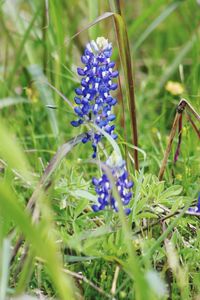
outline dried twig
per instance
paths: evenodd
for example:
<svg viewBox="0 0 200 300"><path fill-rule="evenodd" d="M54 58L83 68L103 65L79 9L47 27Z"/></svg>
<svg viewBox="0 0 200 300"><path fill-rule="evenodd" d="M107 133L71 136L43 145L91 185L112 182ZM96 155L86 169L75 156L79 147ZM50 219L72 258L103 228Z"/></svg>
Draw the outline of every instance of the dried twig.
<svg viewBox="0 0 200 300"><path fill-rule="evenodd" d="M185 114L186 112L186 116L188 120L191 124L194 130L197 134L197 135L200 140L200 130L199 130L194 122L191 117L189 113L186 111Z"/></svg>
<svg viewBox="0 0 200 300"><path fill-rule="evenodd" d="M164 156L160 169L158 177L160 181L162 180L166 167L168 158L171 151L172 144L175 136L178 123L179 121L180 115L177 111L172 128L170 134L168 143Z"/></svg>
<svg viewBox="0 0 200 300"><path fill-rule="evenodd" d="M117 264L115 271L113 280L111 290L111 294L114 295L115 295L116 291L117 281L119 274L120 268Z"/></svg>
<svg viewBox="0 0 200 300"><path fill-rule="evenodd" d="M200 123L200 116L186 99L182 99L177 107L177 111L174 120L170 134L168 143L164 156L160 169L158 177L160 181L161 180L162 180L166 167L168 158L170 154L172 146L173 141L175 136L178 124L179 124L179 140L178 145L174 159L174 163L175 162L177 161L180 150L181 140L182 118L182 114L185 110L186 108ZM200 132L196 126L188 112L186 112L186 115L196 133L200 139Z"/></svg>
<svg viewBox="0 0 200 300"><path fill-rule="evenodd" d="M168 291L169 293L168 295L171 299L172 293L172 289L173 275L172 271L169 267L166 271L166 278L168 285ZM167 252L169 240L167 237L164 239L164 243L166 251ZM166 224L164 220L163 222L161 222L163 234L166 230Z"/></svg>
<svg viewBox="0 0 200 300"><path fill-rule="evenodd" d="M166 220L173 217L181 212L182 209L184 209L184 207L181 207L181 208L173 213L167 215L161 218L160 218L154 222L143 227L141 229L134 232L134 235L140 234L161 223L162 223ZM190 212L191 211L187 211L183 214L188 215L190 215L198 217L200 217L200 213ZM195 199L195 203L192 204L195 204L196 202L196 201Z"/></svg>
<svg viewBox="0 0 200 300"><path fill-rule="evenodd" d="M65 273L73 277L79 279L77 280L81 280L92 287L93 288L98 292L108 298L114 300L113 296L104 291L103 289L96 285L88 279L84 275L74 272L71 271L66 269L63 269L64 273Z"/></svg>

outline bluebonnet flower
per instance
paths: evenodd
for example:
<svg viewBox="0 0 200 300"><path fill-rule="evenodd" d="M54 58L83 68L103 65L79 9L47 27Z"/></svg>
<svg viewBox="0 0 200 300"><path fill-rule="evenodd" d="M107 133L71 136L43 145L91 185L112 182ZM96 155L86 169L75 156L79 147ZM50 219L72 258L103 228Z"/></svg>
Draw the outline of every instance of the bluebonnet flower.
<svg viewBox="0 0 200 300"><path fill-rule="evenodd" d="M96 41L91 41L86 47L81 60L85 67L76 69L78 73L81 77L82 75L81 86L75 90L77 96L73 99L77 105L74 110L79 119L71 122L74 127L78 127L83 123L88 121L92 122L111 135L114 140L118 137L114 132L115 126L109 124L115 119L115 115L111 112L112 108L118 101L110 95L112 91L117 89L117 84L112 82L112 79L118 77L118 71L113 70L115 63L110 60L112 52L112 44L107 42L109 41L100 36ZM93 149L94 150L93 157L94 159L96 157L97 145L100 141L102 137L102 134L95 132L88 132L81 142L85 143L91 140Z"/></svg>
<svg viewBox="0 0 200 300"><path fill-rule="evenodd" d="M196 213L200 214L200 193L199 191L198 197L197 206L195 207L190 207L188 210L189 212Z"/></svg>
<svg viewBox="0 0 200 300"><path fill-rule="evenodd" d="M98 179L94 177L92 180L93 185L95 186L95 190L98 196L98 204L96 204L92 205L92 208L95 212L103 210L107 207L111 207L114 211L118 212L118 204L114 197L113 197L111 185L109 180L106 174L104 173L100 179ZM123 164L120 166L109 167L115 180L115 183L121 199L123 206L127 206L132 198L132 194L131 189L133 186L133 182L128 180L128 174L125 165L124 161ZM126 215L130 214L131 210L130 208L125 208L124 211Z"/></svg>

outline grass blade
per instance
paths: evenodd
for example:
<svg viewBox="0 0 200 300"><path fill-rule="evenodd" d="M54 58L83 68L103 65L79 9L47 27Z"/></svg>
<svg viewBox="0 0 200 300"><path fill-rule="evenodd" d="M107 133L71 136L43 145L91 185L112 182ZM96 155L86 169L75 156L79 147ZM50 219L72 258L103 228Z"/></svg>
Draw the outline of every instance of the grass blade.
<svg viewBox="0 0 200 300"><path fill-rule="evenodd" d="M191 37L191 39L186 42L186 43L181 49L178 54L173 61L166 69L164 73L161 77L157 85L156 89L156 93L158 93L163 87L167 81L173 74L175 72L179 65L185 57L191 50L194 45L198 40L198 34L196 31ZM197 31L199 32L200 28L199 27Z"/></svg>
<svg viewBox="0 0 200 300"><path fill-rule="evenodd" d="M40 9L40 7L39 6L35 13L30 23L23 36L23 38L19 47L16 54L16 58L15 63L11 72L10 71L10 76L8 79L8 87L11 88L12 86L13 80L17 70L20 65L23 52L23 50L25 47L26 42L27 42L32 29L38 16L38 13ZM33 64L33 60L34 60L30 54L32 52L27 51L27 55L29 55L29 59ZM15 14L12 7L11 11L12 13L12 14L16 15Z"/></svg>
<svg viewBox="0 0 200 300"><path fill-rule="evenodd" d="M92 0L87 0L88 4L89 14L89 22L90 22L97 18L99 13L99 3L97 3L98 1L97 2ZM90 38L91 40L93 39L95 40L97 36L98 38L98 33L99 31L97 27L93 27L95 28L90 28L89 31Z"/></svg>
<svg viewBox="0 0 200 300"><path fill-rule="evenodd" d="M141 15L138 16L130 26L129 29L129 35L132 36L139 27L143 25L148 18L148 17L152 16L153 13L162 5L167 2L164 0L156 0L144 10L142 11Z"/></svg>
<svg viewBox="0 0 200 300"><path fill-rule="evenodd" d="M55 105L52 93L48 86L44 83L47 82L47 79L43 73L43 72L40 66L38 65L32 65L28 67L28 71L31 77L34 82L34 84L39 92L40 94L41 99L45 106L47 105L51 105L53 106ZM53 110L47 110L48 116L49 116L49 120L53 134L57 137L58 135L59 130L56 116L56 112Z"/></svg>
<svg viewBox="0 0 200 300"><path fill-rule="evenodd" d="M33 256L32 251L29 251L28 255L24 256L26 257L26 260L21 271L19 279L17 285L16 290L16 294L21 294L25 290L27 286L29 281L30 281L32 273L33 273L34 267L34 254Z"/></svg>
<svg viewBox="0 0 200 300"><path fill-rule="evenodd" d="M0 299L3 300L6 298L6 291L8 286L9 270L9 265L11 253L11 245L10 240L6 239L4 239L3 244L2 253L2 257L1 261L2 263L0 273Z"/></svg>
<svg viewBox="0 0 200 300"><path fill-rule="evenodd" d="M134 86L132 68L132 63L129 43L127 29L124 21L121 15L116 14L115 13L114 18L116 29L118 40L120 58L123 70L125 81L125 87L127 98L128 106L130 110L131 127L132 137L132 142L135 147L133 151L134 155L135 169L138 170L139 168L138 153L137 149L138 145L138 134L137 127L136 108L135 101Z"/></svg>
<svg viewBox="0 0 200 300"><path fill-rule="evenodd" d="M140 35L139 39L134 42L134 47L133 45L134 50L137 50L146 39L156 28L161 23L173 12L175 11L182 2L183 1L172 2L156 19L147 27L147 29Z"/></svg>
<svg viewBox="0 0 200 300"><path fill-rule="evenodd" d="M23 151L16 141L13 137L13 136L9 131L6 126L0 118L0 135L1 139L0 148L0 157L4 160L5 160L9 167L13 169L15 169L19 172L20 176L28 182L32 182L31 171L30 167L24 154L23 155Z"/></svg>
<svg viewBox="0 0 200 300"><path fill-rule="evenodd" d="M0 206L3 217L12 220L20 229L23 233L26 239L32 246L36 255L42 258L46 263L47 268L51 277L55 287L62 300L68 299L69 300L73 300L77 298L74 295L75 288L72 283L72 281L63 274L61 270L61 260L58 254L57 249L55 242L52 238L48 233L43 231L45 227L37 226L33 226L31 219L21 206L18 203L17 199L6 182L0 182Z"/></svg>
<svg viewBox="0 0 200 300"><path fill-rule="evenodd" d="M6 98L0 99L0 109L2 109L2 108L10 106L19 104L20 103L29 103L28 99L20 97L15 97L17 98L11 97Z"/></svg>
<svg viewBox="0 0 200 300"><path fill-rule="evenodd" d="M35 56L34 52L30 44L29 37L34 24L38 17L41 10L41 4L35 9L33 17L26 30L25 25L17 13L17 8L8 1L6 4L5 9L8 9L15 23L15 25L19 32L21 33L25 32L22 41L20 45L16 56L18 60L16 60L12 71L10 74L10 78L8 79L9 85L11 88L14 77L19 66L21 62L21 57L24 49L29 62L31 66L27 68L31 76L32 80L37 81L47 81L45 75L44 75L40 66L36 64L37 60ZM37 82L35 84L40 94L41 99L44 105L49 104L54 105L54 101L53 96L51 92L48 88ZM49 120L53 134L57 136L59 131L55 111L48 111Z"/></svg>

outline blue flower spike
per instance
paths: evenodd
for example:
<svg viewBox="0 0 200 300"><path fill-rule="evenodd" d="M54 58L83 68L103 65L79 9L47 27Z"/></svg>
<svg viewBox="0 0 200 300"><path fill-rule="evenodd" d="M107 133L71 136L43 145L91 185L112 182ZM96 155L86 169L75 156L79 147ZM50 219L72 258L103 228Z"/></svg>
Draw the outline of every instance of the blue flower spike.
<svg viewBox="0 0 200 300"><path fill-rule="evenodd" d="M88 43L81 58L82 63L86 66L83 68L77 68L78 75L82 77L81 82L81 87L76 88L75 91L77 95L74 100L77 105L74 109L74 111L78 117L78 120L70 122L72 126L77 127L86 122L92 122L108 133L116 140L117 136L114 132L114 126L109 123L115 120L115 116L112 112L112 107L116 105L117 101L111 94L112 91L117 89L117 83L112 83L114 78L118 77L118 71L112 69L115 67L115 63L111 61L112 49L112 44L108 42L108 40L103 37L99 37L94 41ZM83 138L83 142L92 141L93 153L93 158L96 158L96 154L97 144L102 140L102 134L92 132Z"/></svg>
<svg viewBox="0 0 200 300"><path fill-rule="evenodd" d="M117 139L117 135L114 131L116 126L112 123L116 118L111 109L117 104L117 100L112 95L112 91L116 90L118 86L113 80L118 77L118 71L114 70L115 64L111 59L112 51L112 44L108 42L108 40L103 37L99 37L95 40L88 43L81 58L82 63L85 64L83 68L78 67L77 70L78 75L81 76L81 86L75 89L76 95L74 99L76 104L74 111L78 118L79 119L71 121L72 126L77 127L84 123L90 122L96 125L102 129L114 139ZM132 195L131 189L133 186L133 182L128 180L128 174L126 170L125 162L120 157L120 161L114 163L111 156L106 162L107 167L110 169L115 180L115 183L121 199L125 214L130 214L131 210L127 207L131 199ZM103 210L109 207L118 213L118 204L112 193L112 188L109 179L104 172L101 179L93 178L92 182L98 197L98 202L92 206L93 211L96 212ZM103 136L101 133L92 130L86 134L82 140L83 143L92 142L93 153L92 157L95 159L97 155L97 146Z"/></svg>
<svg viewBox="0 0 200 300"><path fill-rule="evenodd" d="M115 198L113 197L111 184L106 174L104 172L102 176L100 179L98 179L94 177L92 181L92 182L95 187L96 194L98 195L98 204L92 205L92 208L94 212L96 212L109 208L113 209L116 212L118 212L118 204ZM115 180L115 183L121 199L122 203L123 206L127 206L130 202L132 195L131 189L134 185L133 182L128 180L128 174L126 168L124 160L123 163L119 166L115 166L111 167L110 165L107 165L110 169ZM124 210L125 214L128 215L130 214L131 210L130 208L125 207Z"/></svg>
<svg viewBox="0 0 200 300"><path fill-rule="evenodd" d="M193 207L190 207L188 210L189 213L194 214L200 216L200 191L198 194L197 206Z"/></svg>

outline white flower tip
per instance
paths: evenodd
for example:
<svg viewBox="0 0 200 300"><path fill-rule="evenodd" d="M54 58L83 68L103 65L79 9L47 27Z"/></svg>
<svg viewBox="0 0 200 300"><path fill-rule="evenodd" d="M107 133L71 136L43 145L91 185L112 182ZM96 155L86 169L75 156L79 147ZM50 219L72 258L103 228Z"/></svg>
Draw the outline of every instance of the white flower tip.
<svg viewBox="0 0 200 300"><path fill-rule="evenodd" d="M99 37L96 39L96 43L100 49L106 49L104 48L108 47L109 43L107 38L106 40L104 37Z"/></svg>

